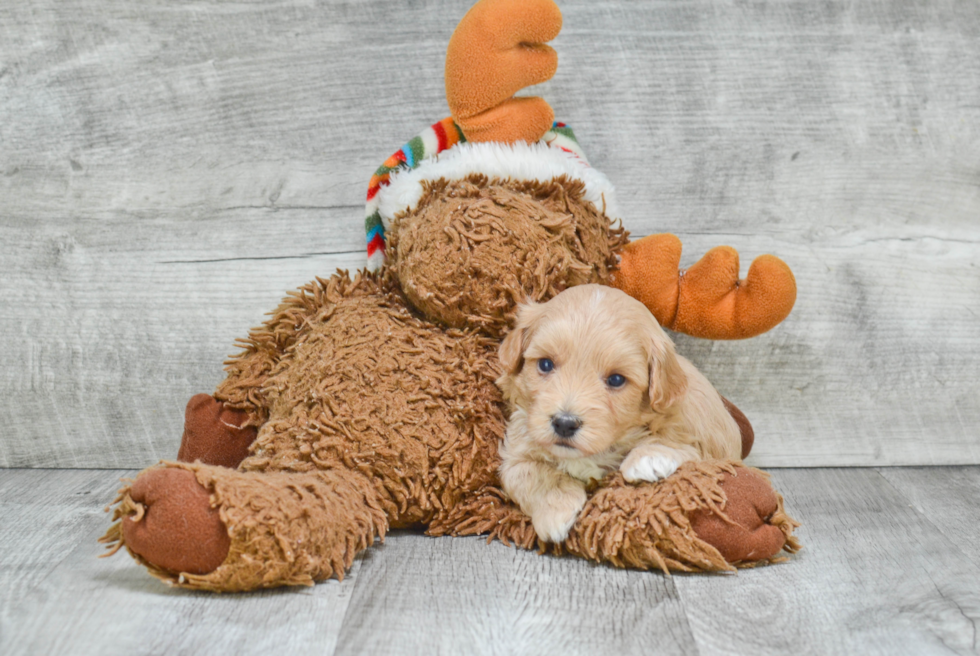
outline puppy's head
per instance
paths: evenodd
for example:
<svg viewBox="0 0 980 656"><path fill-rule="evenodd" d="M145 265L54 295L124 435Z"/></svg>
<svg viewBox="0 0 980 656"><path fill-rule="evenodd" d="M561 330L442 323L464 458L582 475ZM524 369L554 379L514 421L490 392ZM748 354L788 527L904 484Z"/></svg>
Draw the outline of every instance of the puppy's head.
<svg viewBox="0 0 980 656"><path fill-rule="evenodd" d="M641 303L617 289L596 285L582 285L568 289L546 303L521 305L515 327L502 342L498 355L504 372L497 382L515 414L526 423L526 438L558 458L573 458L592 455L607 450L624 437L649 424L655 414L664 412L686 391L687 381L678 361L672 343L651 314Z"/></svg>

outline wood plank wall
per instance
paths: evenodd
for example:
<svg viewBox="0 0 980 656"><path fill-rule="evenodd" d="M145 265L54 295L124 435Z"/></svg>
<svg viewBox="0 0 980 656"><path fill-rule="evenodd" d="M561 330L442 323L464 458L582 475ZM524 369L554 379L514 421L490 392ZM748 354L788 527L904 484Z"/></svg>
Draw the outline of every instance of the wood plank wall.
<svg viewBox="0 0 980 656"><path fill-rule="evenodd" d="M448 114L441 80L445 44L470 1L197 1L38 0L0 3L0 425L0 466L138 467L176 454L186 398L216 386L234 340L263 319L285 291L340 267L355 269L363 262L363 199L368 177L383 159L423 127ZM781 255L796 271L800 297L791 318L767 335L743 342L707 342L678 336L679 347L750 416L758 429L754 465L776 466L980 463L980 2L896 0L657 0L649 2L565 0L565 28L554 44L562 62L554 79L536 89L577 132L593 163L617 185L628 228L637 236L672 230L686 243L685 266L714 244L738 247L744 264L763 251Z"/></svg>

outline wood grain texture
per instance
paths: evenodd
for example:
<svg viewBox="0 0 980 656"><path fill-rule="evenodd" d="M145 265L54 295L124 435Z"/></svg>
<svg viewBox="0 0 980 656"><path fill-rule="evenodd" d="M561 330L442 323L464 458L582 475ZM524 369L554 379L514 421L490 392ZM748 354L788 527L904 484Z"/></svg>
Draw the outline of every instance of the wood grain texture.
<svg viewBox="0 0 980 656"><path fill-rule="evenodd" d="M980 568L969 559L971 530L980 524L980 506L967 502L975 494L980 466L956 468L774 470L774 482L787 496L789 509L801 522L805 549L786 563L727 575L675 575L622 571L569 558L546 557L478 539L431 538L405 531L396 532L360 557L343 583L332 581L308 588L224 595L171 590L123 555L98 560L103 548L94 541L110 523L102 509L126 471L0 470L0 602L0 653L13 655L46 653L331 654L542 654L888 654L970 654L979 652Z"/></svg>
<svg viewBox="0 0 980 656"><path fill-rule="evenodd" d="M384 545L365 552L359 578L338 644L338 653L391 654L537 654L546 653L579 654L613 653L620 654L697 654L684 613L671 581L657 574L615 570L576 559L547 557L474 538L435 538L400 532L387 539Z"/></svg>
<svg viewBox="0 0 980 656"><path fill-rule="evenodd" d="M980 467L953 467L935 468L921 467L917 468L881 468L877 471L903 496L907 499L913 508L931 521L948 540L971 559L975 565L980 566L980 523L974 519L980 500Z"/></svg>
<svg viewBox="0 0 980 656"><path fill-rule="evenodd" d="M245 210L224 211L218 217L151 215L132 225L132 218L72 220L68 233L46 222L34 225L23 222L0 233L4 249L24 257L0 260L0 305L6 309L0 325L12 341L0 354L0 415L12 432L0 442L0 464L41 466L96 465L106 462L131 462L135 467L176 456L182 430L184 405L193 393L211 390L222 378L222 362L234 351L233 342L277 306L284 292L336 267L355 268L363 254L338 252L336 237L342 230L324 230L324 217L332 212ZM302 236L304 250L280 249L274 245L284 227L272 218L280 214Z"/></svg>
<svg viewBox="0 0 980 656"><path fill-rule="evenodd" d="M418 130L447 114L441 82L445 43L470 1L413 2L142 2L43 1L0 6L0 335L0 418L10 431L0 442L0 466L137 467L176 454L184 403L191 394L214 388L233 343L275 306L285 291L338 267L355 268L363 262L362 204L367 178L383 159ZM772 251L793 266L801 292L793 315L769 334L744 342L719 344L678 337L679 345L752 420L758 429L753 464L773 466L980 463L980 199L980 4L967 2L727 2L720 0L638 3L561 1L565 27L555 43L561 62L554 79L535 88L576 131L592 162L616 184L627 226L635 235L674 230L685 242L685 267L711 246L727 242L742 251L744 272L753 256Z"/></svg>
<svg viewBox="0 0 980 656"><path fill-rule="evenodd" d="M787 510L804 524L798 534L806 547L787 564L738 573L738 577L674 577L701 654L902 654L979 653L980 568L941 532L930 516L918 513L879 473L871 469L773 470L773 484L787 497ZM963 519L976 524L980 512L974 504Z"/></svg>
<svg viewBox="0 0 980 656"><path fill-rule="evenodd" d="M132 472L7 470L0 472L0 524L17 529L3 531L0 541L0 652L6 655L37 654L239 654L332 654L360 564L356 562L345 582L331 581L312 588L284 589L240 595L199 594L165 587L123 554L107 559L97 558L105 549L95 541L110 524L104 509L120 476Z"/></svg>
<svg viewBox="0 0 980 656"><path fill-rule="evenodd" d="M79 470L0 470L0 541L0 622L6 623L7 613L15 601L23 598L41 582L53 568L68 557L80 541L92 531L93 526L106 521L105 507L120 486L119 478L135 475L133 471ZM0 637L6 633L0 623Z"/></svg>

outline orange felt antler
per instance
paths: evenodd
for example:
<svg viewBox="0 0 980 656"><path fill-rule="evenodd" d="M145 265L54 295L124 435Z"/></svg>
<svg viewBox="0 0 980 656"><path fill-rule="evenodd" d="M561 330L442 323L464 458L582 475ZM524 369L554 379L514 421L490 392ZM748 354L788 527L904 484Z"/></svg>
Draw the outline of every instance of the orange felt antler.
<svg viewBox="0 0 980 656"><path fill-rule="evenodd" d="M461 20L450 40L447 51L445 73L446 95L453 119L469 141L536 142L551 128L554 118L552 108L540 97L512 97L520 89L549 80L557 69L557 53L544 43L556 37L562 27L562 15L553 0L479 0Z"/></svg>
<svg viewBox="0 0 980 656"><path fill-rule="evenodd" d="M754 260L745 279L739 279L739 259L737 251L727 246L714 247L684 273L680 272L681 241L672 234L650 235L626 246L621 254L622 260L612 284L645 304L663 326L692 336L711 339L740 339L752 337L768 331L788 316L795 303L797 292L795 278L790 268L780 259L771 255L761 255Z"/></svg>

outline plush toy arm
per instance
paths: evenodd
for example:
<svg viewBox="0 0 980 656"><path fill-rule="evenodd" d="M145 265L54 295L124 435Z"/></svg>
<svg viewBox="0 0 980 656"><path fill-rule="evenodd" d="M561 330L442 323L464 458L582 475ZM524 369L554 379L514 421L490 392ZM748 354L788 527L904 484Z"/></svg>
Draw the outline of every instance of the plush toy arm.
<svg viewBox="0 0 980 656"><path fill-rule="evenodd" d="M234 468L248 455L250 446L257 434L257 428L267 421L269 411L262 391L266 380L283 355L294 343L300 331L315 314L330 305L344 290L355 289L362 283L359 275L352 283L345 275L334 275L328 280L318 279L289 294L263 325L250 331L248 339L238 341L244 350L225 363L227 376L218 386L214 395L198 394L191 398L186 407L184 430L177 458L182 462L200 461L205 464Z"/></svg>
<svg viewBox="0 0 980 656"><path fill-rule="evenodd" d="M339 272L327 279L319 278L289 293L261 326L251 329L248 338L235 340L243 350L225 362L226 377L215 390L213 397L227 408L244 411L248 414L245 421L236 421L237 427L261 426L268 418L268 408L263 392L265 382L280 360L318 313L328 314L334 303L345 294L365 293L363 277L358 273L352 282L346 272ZM192 420L188 413L187 420Z"/></svg>
<svg viewBox="0 0 980 656"><path fill-rule="evenodd" d="M527 86L547 81L557 69L557 53L544 43L558 36L562 23L561 12L552 0L479 0L461 20L450 40L447 51L445 73L446 95L453 118L469 141L536 142L551 128L554 117L551 107L540 97L513 98L513 94Z"/></svg>
<svg viewBox="0 0 980 656"><path fill-rule="evenodd" d="M688 571L732 570L734 565L773 561L783 549L793 554L802 547L792 532L800 525L784 512L781 498L763 473L729 462L709 461L685 463L674 475L659 483L627 484L618 475L609 480L590 498L563 547L573 554L623 567Z"/></svg>
<svg viewBox="0 0 980 656"><path fill-rule="evenodd" d="M619 473L605 479L589 498L565 541L553 547L538 539L529 517L498 490L489 489L440 517L428 528L431 535L481 535L527 549L552 549L620 567L682 571L722 571L734 569L733 565L774 561L782 550L793 554L802 547L793 533L799 524L785 513L781 496L772 487L765 474L729 461L686 462L668 479L656 483L628 484Z"/></svg>
<svg viewBox="0 0 980 656"><path fill-rule="evenodd" d="M621 252L622 262L611 283L644 303L663 326L692 336L711 339L741 339L755 336L770 330L788 316L796 300L796 284L792 271L782 260L771 255L761 255L753 262L745 279L739 279L739 259L737 251L725 246L713 248L686 272L680 272L681 241L671 233L648 236L630 244Z"/></svg>

